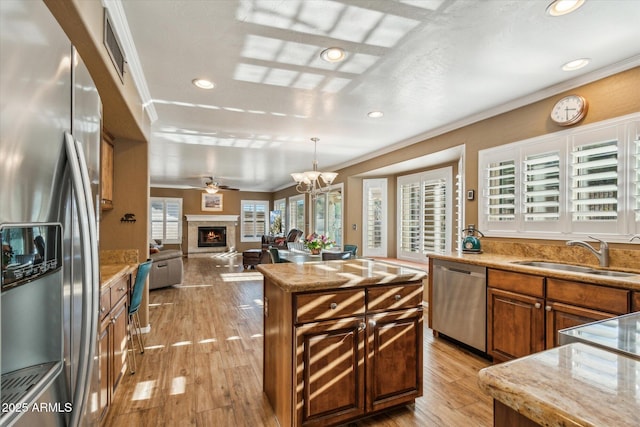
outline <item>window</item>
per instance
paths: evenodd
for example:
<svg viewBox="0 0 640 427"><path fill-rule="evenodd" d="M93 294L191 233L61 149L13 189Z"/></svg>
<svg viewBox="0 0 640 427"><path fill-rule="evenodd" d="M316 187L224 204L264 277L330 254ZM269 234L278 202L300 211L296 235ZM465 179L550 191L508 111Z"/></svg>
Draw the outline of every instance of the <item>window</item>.
<svg viewBox="0 0 640 427"><path fill-rule="evenodd" d="M289 230L295 228L300 230L305 231L305 195L302 194L298 196L294 196L289 198Z"/></svg>
<svg viewBox="0 0 640 427"><path fill-rule="evenodd" d="M287 233L287 216L286 203L286 199L282 198L284 199L274 200L274 211L280 211L280 223L281 233ZM273 227L273 224L270 225Z"/></svg>
<svg viewBox="0 0 640 427"><path fill-rule="evenodd" d="M257 201L241 200L241 242L260 242L263 235L267 234L269 202L267 201Z"/></svg>
<svg viewBox="0 0 640 427"><path fill-rule="evenodd" d="M164 243L171 244L181 244L182 240L182 198L164 198L150 197L150 238L154 240L160 240Z"/></svg>
<svg viewBox="0 0 640 427"><path fill-rule="evenodd" d="M339 184L326 193L318 195L314 204L314 227L313 231L318 234L322 234L327 236L331 239L335 241L337 246L343 246L342 235L342 184Z"/></svg>
<svg viewBox="0 0 640 427"><path fill-rule="evenodd" d="M379 179L363 179L363 248L362 252L364 256L387 256L387 240L386 236L387 220L387 179L383 178Z"/></svg>
<svg viewBox="0 0 640 427"><path fill-rule="evenodd" d="M611 240L625 241L639 229L639 177L638 142L640 130L640 114L628 116L486 150L479 152L479 181L484 190L480 202L479 229L491 236L511 236L552 239L584 238L587 233Z"/></svg>
<svg viewBox="0 0 640 427"><path fill-rule="evenodd" d="M413 259L424 262L426 261L425 255L430 252L443 253L451 249L451 232L453 212L453 201L452 168L449 167L398 178L398 222L399 228L398 237L399 241L398 258Z"/></svg>

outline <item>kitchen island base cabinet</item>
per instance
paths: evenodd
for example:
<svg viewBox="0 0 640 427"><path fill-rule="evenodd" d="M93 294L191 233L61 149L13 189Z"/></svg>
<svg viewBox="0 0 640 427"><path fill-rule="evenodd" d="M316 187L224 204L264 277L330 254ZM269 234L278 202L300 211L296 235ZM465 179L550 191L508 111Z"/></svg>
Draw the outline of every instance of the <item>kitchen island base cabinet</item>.
<svg viewBox="0 0 640 427"><path fill-rule="evenodd" d="M501 401L494 400L494 427L539 427L540 425L520 414L511 408L500 402Z"/></svg>
<svg viewBox="0 0 640 427"><path fill-rule="evenodd" d="M391 285L373 285L351 289L326 289L316 292L286 292L265 275L264 284L264 313L265 319L263 387L281 426L334 426L358 419L390 408L413 403L422 393L422 343L423 337L422 282L398 283Z"/></svg>

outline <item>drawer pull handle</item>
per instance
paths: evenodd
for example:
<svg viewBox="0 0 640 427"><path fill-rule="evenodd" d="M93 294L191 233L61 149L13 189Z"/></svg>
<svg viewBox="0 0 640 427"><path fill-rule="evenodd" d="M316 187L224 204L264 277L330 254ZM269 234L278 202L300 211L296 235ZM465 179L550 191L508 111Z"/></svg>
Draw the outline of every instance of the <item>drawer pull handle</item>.
<svg viewBox="0 0 640 427"><path fill-rule="evenodd" d="M401 299L401 295L400 294L396 294L394 297L396 301L399 301Z"/></svg>
<svg viewBox="0 0 640 427"><path fill-rule="evenodd" d="M541 308L541 304L539 303L535 303L534 307L537 309L540 309Z"/></svg>
<svg viewBox="0 0 640 427"><path fill-rule="evenodd" d="M359 325L358 331L362 331L366 329L366 324L365 322L361 322Z"/></svg>
<svg viewBox="0 0 640 427"><path fill-rule="evenodd" d="M548 305L546 307L545 305L545 310L549 312L552 311L552 307Z"/></svg>
<svg viewBox="0 0 640 427"><path fill-rule="evenodd" d="M123 287L119 287L117 290L122 292L123 291L126 289Z"/></svg>
<svg viewBox="0 0 640 427"><path fill-rule="evenodd" d="M103 312L107 311L106 310L106 308L105 307L101 307L100 311Z"/></svg>
<svg viewBox="0 0 640 427"><path fill-rule="evenodd" d="M333 310L337 309L338 305L338 304L334 302L330 304L330 308Z"/></svg>

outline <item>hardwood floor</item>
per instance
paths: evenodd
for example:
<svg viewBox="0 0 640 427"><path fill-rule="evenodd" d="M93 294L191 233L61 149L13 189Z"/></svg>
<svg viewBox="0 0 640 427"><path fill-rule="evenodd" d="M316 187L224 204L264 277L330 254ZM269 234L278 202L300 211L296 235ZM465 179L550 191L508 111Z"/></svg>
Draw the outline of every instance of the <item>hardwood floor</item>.
<svg viewBox="0 0 640 427"><path fill-rule="evenodd" d="M151 332L145 335L146 352L137 355L138 369L134 375L126 374L122 379L103 425L110 426L217 426L277 427L278 423L262 390L262 327L262 275L254 270L243 271L241 256L185 259L184 285L150 291L150 312ZM449 342L433 337L425 322L424 353L424 396L416 400L415 405L353 423L349 426L492 426L492 400L477 387L476 375L478 370L489 365L488 361L459 349Z"/></svg>

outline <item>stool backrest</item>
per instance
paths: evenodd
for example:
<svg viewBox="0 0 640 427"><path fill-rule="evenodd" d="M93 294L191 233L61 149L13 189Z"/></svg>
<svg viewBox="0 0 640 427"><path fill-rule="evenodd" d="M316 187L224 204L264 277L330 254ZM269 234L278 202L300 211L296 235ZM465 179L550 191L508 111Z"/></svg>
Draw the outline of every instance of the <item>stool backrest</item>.
<svg viewBox="0 0 640 427"><path fill-rule="evenodd" d="M326 260L340 260L349 259L353 256L351 252L322 252L321 256L323 261Z"/></svg>
<svg viewBox="0 0 640 427"><path fill-rule="evenodd" d="M129 310L128 309L129 314L133 314L137 312L140 306L142 298L142 293L144 288L145 282L149 274L153 260L150 259L145 262L139 264L137 273L133 288Z"/></svg>
<svg viewBox="0 0 640 427"><path fill-rule="evenodd" d="M280 263L281 261L279 253L277 248L270 248L269 251L272 262L273 263Z"/></svg>

